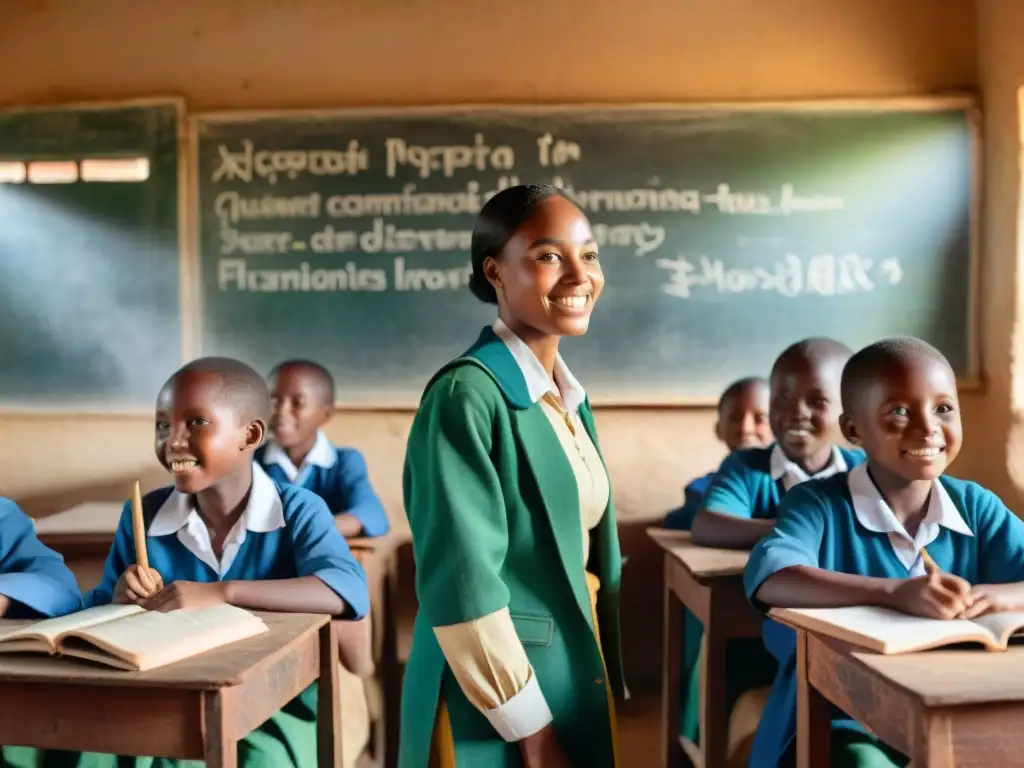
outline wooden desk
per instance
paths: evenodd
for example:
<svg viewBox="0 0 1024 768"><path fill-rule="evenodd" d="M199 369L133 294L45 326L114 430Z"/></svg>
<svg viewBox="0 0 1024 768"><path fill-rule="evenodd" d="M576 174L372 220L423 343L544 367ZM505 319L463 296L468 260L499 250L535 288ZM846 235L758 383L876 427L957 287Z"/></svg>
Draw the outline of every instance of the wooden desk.
<svg viewBox="0 0 1024 768"><path fill-rule="evenodd" d="M402 662L399 651L399 629L396 612L398 581L398 551L412 540L409 530L393 530L382 537L349 539L349 544L354 554L365 567L370 593L371 609L375 630L373 640L378 682L383 697L383 708L373 725L372 756L385 768L397 765L398 747L400 732L400 707L402 676Z"/></svg>
<svg viewBox="0 0 1024 768"><path fill-rule="evenodd" d="M860 651L840 641L802 630L797 630L798 711L798 767L803 768L829 768L829 701L839 707L892 747L906 754L918 768L964 768L1021 765L1024 749L1024 730L1019 726L1024 716L1024 647L1017 646L1004 653L989 653L982 650L955 650L888 656Z"/></svg>
<svg viewBox="0 0 1024 768"><path fill-rule="evenodd" d="M650 528L647 534L665 551L664 628L664 672L662 716L664 763L665 768L682 768L684 752L696 768L724 768L727 756L728 718L726 695L726 640L737 638L756 638L760 636L762 617L748 602L743 591L742 575L750 552L700 547L692 543L689 532ZM706 637L705 680L705 698L700 720L701 747L678 734L679 698L683 606L689 609L703 625Z"/></svg>
<svg viewBox="0 0 1024 768"><path fill-rule="evenodd" d="M208 768L234 768L237 763L237 743L313 682L319 679L318 730L318 767L331 768L341 764L341 714L338 702L338 667L329 617L305 614L261 614L270 632L187 660L142 673L127 672L65 660L21 657L0 659L0 743L41 748L206 760ZM4 621L0 625L5 629L24 622Z"/></svg>

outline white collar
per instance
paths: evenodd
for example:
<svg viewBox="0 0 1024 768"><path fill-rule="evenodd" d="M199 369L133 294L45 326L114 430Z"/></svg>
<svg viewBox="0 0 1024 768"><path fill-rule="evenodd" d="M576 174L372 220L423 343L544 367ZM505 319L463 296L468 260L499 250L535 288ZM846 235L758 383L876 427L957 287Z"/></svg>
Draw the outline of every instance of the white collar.
<svg viewBox="0 0 1024 768"><path fill-rule="evenodd" d="M275 484L257 463L253 462L253 481L247 504L239 520L242 529L257 533L268 533L285 526L283 506ZM163 536L175 533L187 526L192 518L198 519L193 497L174 490L155 515L148 529L148 536Z"/></svg>
<svg viewBox="0 0 1024 768"><path fill-rule="evenodd" d="M896 534L909 541L914 541L896 517L871 479L865 461L848 474L848 485L856 517L865 528L876 533ZM933 483L926 514L920 525L917 538L922 540L930 536L930 541L934 540L937 530L931 531L936 526L942 526L954 532L969 536L974 535L942 484L937 479Z"/></svg>
<svg viewBox="0 0 1024 768"><path fill-rule="evenodd" d="M776 441L770 456L770 467L771 477L776 480L782 479L785 490L789 490L796 485L811 479L822 479L847 471L848 467L842 453L836 445L832 446L830 460L822 470L813 475L809 475L800 467L786 456L780 446Z"/></svg>
<svg viewBox="0 0 1024 768"><path fill-rule="evenodd" d="M304 459L300 467L296 467L282 447L273 441L269 442L263 456L263 461L269 464L275 464L281 467L290 482L294 482L304 469L310 466L315 466L327 469L333 467L337 460L337 453L326 436L322 431L318 430L316 439L310 451Z"/></svg>
<svg viewBox="0 0 1024 768"><path fill-rule="evenodd" d="M549 379L543 366L529 347L499 318L492 326L493 331L506 345L523 374L531 401L537 403L548 391L560 396L568 413L575 413L586 399L586 393L581 384L571 373L560 354L556 355L553 371L553 381Z"/></svg>

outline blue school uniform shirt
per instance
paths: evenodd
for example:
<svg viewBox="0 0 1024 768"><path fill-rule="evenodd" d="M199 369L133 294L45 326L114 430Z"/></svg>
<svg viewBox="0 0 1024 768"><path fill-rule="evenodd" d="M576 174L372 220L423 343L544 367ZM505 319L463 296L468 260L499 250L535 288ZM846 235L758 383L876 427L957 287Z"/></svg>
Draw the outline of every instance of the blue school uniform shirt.
<svg viewBox="0 0 1024 768"><path fill-rule="evenodd" d="M774 519L782 496L793 487L812 478L788 457L776 443L769 447L738 450L728 456L715 474L704 499L703 508L717 513L752 519ZM864 452L833 446L831 461L814 478L822 478L847 471L864 461Z"/></svg>
<svg viewBox="0 0 1024 768"><path fill-rule="evenodd" d="M915 538L908 535L872 482L865 463L845 475L806 483L787 494L781 506L776 526L753 550L744 575L746 593L757 606L756 592L769 576L787 567L805 566L870 577L902 579L925 574L921 551L924 547L941 570L958 575L973 584L1024 582L1024 524L991 492L974 483L943 476L934 483L926 515ZM774 768L796 734L796 674L794 653L779 659L780 667L752 746L751 768ZM833 708L832 727L864 730L859 724Z"/></svg>
<svg viewBox="0 0 1024 768"><path fill-rule="evenodd" d="M0 593L11 601L4 618L48 618L60 616L76 611L81 607L82 598L75 577L65 564L61 555L42 544L36 535L33 521L11 500L0 498Z"/></svg>
<svg viewBox="0 0 1024 768"><path fill-rule="evenodd" d="M691 530L694 518L701 507L706 493L715 474L714 471L696 479L684 487L684 505L667 513L663 526L668 529L685 530Z"/></svg>
<svg viewBox="0 0 1024 768"><path fill-rule="evenodd" d="M774 519L782 499L792 488L811 479L820 479L843 473L864 462L863 451L846 449L833 444L830 462L812 477L786 456L777 442L768 447L739 450L729 455L719 468L704 499L703 508L713 512L749 519ZM766 619L762 627L762 641L774 658L784 657L795 651L795 633L790 628Z"/></svg>
<svg viewBox="0 0 1024 768"><path fill-rule="evenodd" d="M325 502L316 494L296 486L277 484L254 462L252 485L245 510L226 538L221 559L215 556L206 526L193 506L193 498L168 487L147 494L142 503L149 565L160 573L165 585L177 580L209 583L224 580L270 580L317 576L345 602L344 618L357 619L366 615L369 605L365 573L351 553L343 536L338 532ZM116 583L125 569L136 561L130 504L126 502L100 584L83 598L87 607L111 603Z"/></svg>
<svg viewBox="0 0 1024 768"><path fill-rule="evenodd" d="M332 445L323 432L318 432L314 445L300 467L296 467L281 447L272 441L257 451L256 459L273 480L279 483L291 483L305 488L323 497L333 515L351 514L360 521L365 537L383 536L389 529L389 521L384 509L370 482L366 461L360 451L352 448L338 448Z"/></svg>

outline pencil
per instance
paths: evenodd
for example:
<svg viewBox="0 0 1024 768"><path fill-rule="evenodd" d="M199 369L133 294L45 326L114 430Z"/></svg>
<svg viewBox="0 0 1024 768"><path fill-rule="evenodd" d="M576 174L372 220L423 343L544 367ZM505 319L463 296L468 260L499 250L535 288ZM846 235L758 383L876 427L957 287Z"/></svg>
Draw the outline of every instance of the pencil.
<svg viewBox="0 0 1024 768"><path fill-rule="evenodd" d="M133 534L136 552L136 562L139 567L143 569L149 568L144 526L140 484L137 480L134 484L132 500L132 512Z"/></svg>
<svg viewBox="0 0 1024 768"><path fill-rule="evenodd" d="M929 554L926 549L922 548L920 552L923 564L925 565L926 569L940 570L934 561Z"/></svg>

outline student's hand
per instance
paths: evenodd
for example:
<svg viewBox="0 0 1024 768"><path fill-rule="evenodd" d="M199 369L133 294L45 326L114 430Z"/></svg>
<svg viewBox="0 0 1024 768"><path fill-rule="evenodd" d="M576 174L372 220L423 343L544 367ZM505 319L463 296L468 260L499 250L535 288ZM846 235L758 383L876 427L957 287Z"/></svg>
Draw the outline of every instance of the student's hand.
<svg viewBox="0 0 1024 768"><path fill-rule="evenodd" d="M158 593L164 587L161 575L154 569L150 568L144 569L136 564L132 564L126 569L117 582L112 599L113 603L141 605L149 598Z"/></svg>
<svg viewBox="0 0 1024 768"><path fill-rule="evenodd" d="M952 574L946 573L934 566L927 566L927 575L904 580L894 591L891 598L892 607L904 613L921 617L946 620L960 617L972 605L971 586L966 580Z"/></svg>
<svg viewBox="0 0 1024 768"><path fill-rule="evenodd" d="M990 613L1013 611L1024 609L1024 587L1020 584L982 584L973 586L971 593L972 603L965 612L963 618L970 619Z"/></svg>
<svg viewBox="0 0 1024 768"><path fill-rule="evenodd" d="M164 612L189 608L195 608L227 602L226 597L225 582L201 583L185 581L176 581L164 587L161 591L146 602L144 607L149 610Z"/></svg>
<svg viewBox="0 0 1024 768"><path fill-rule="evenodd" d="M571 762L558 741L553 725L549 725L519 742L525 768L573 768Z"/></svg>
<svg viewBox="0 0 1024 768"><path fill-rule="evenodd" d="M4 595L0 595L0 617L3 617L6 613L10 606L10 599Z"/></svg>

